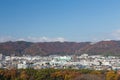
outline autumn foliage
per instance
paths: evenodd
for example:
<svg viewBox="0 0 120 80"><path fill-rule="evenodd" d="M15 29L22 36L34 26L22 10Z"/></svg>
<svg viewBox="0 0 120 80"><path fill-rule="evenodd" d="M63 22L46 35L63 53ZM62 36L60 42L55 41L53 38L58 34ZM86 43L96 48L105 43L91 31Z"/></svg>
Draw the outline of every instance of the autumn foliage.
<svg viewBox="0 0 120 80"><path fill-rule="evenodd" d="M79 70L67 69L42 69L38 70L30 69L18 69L20 70L13 69L9 70L5 69L0 69L0 80L120 80L120 73L119 75L117 71L100 71L83 69Z"/></svg>

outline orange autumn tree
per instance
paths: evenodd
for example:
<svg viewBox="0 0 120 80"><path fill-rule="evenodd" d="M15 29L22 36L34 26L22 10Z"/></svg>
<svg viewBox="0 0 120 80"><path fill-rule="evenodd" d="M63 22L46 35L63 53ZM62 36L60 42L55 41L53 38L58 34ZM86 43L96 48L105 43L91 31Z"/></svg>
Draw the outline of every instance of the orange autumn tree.
<svg viewBox="0 0 120 80"><path fill-rule="evenodd" d="M106 75L106 80L115 80L116 73L114 72L116 71L108 71Z"/></svg>
<svg viewBox="0 0 120 80"><path fill-rule="evenodd" d="M20 79L23 80L28 80L29 76L27 75L26 71L22 71L20 74Z"/></svg>

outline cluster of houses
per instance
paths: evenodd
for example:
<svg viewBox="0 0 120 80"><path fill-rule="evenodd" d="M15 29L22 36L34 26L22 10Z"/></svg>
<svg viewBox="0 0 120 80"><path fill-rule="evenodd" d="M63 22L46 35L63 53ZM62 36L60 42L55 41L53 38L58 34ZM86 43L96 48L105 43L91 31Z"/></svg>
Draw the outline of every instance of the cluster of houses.
<svg viewBox="0 0 120 80"><path fill-rule="evenodd" d="M24 69L28 68L41 69L49 68L60 69L85 69L102 70L119 70L120 68L120 58L116 56L110 56L94 55L83 54L80 56L73 55L61 56L56 55L46 56L30 56L26 55L20 56L5 56L1 54L0 55L0 68L11 69L11 68Z"/></svg>

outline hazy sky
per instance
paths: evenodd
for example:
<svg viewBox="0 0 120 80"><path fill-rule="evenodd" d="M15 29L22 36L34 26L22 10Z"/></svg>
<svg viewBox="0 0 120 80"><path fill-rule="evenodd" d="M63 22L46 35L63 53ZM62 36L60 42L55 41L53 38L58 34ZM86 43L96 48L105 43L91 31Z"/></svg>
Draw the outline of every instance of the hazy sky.
<svg viewBox="0 0 120 80"><path fill-rule="evenodd" d="M70 41L75 41L79 42L84 41L92 41L107 40L111 39L115 40L119 40L120 38L120 0L0 0L0 41L15 40L20 40L35 41L33 42L40 41L65 41L63 40Z"/></svg>

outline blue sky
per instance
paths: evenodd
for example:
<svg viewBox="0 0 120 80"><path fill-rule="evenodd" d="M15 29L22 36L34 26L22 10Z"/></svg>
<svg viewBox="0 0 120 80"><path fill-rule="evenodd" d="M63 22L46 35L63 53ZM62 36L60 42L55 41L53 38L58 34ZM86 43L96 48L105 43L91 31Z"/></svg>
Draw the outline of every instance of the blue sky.
<svg viewBox="0 0 120 80"><path fill-rule="evenodd" d="M112 39L115 40L119 40L120 30L120 0L0 0L0 41L15 40L23 40L36 42L39 41L65 41L63 40L70 41L75 41L79 42L88 41L110 40Z"/></svg>

